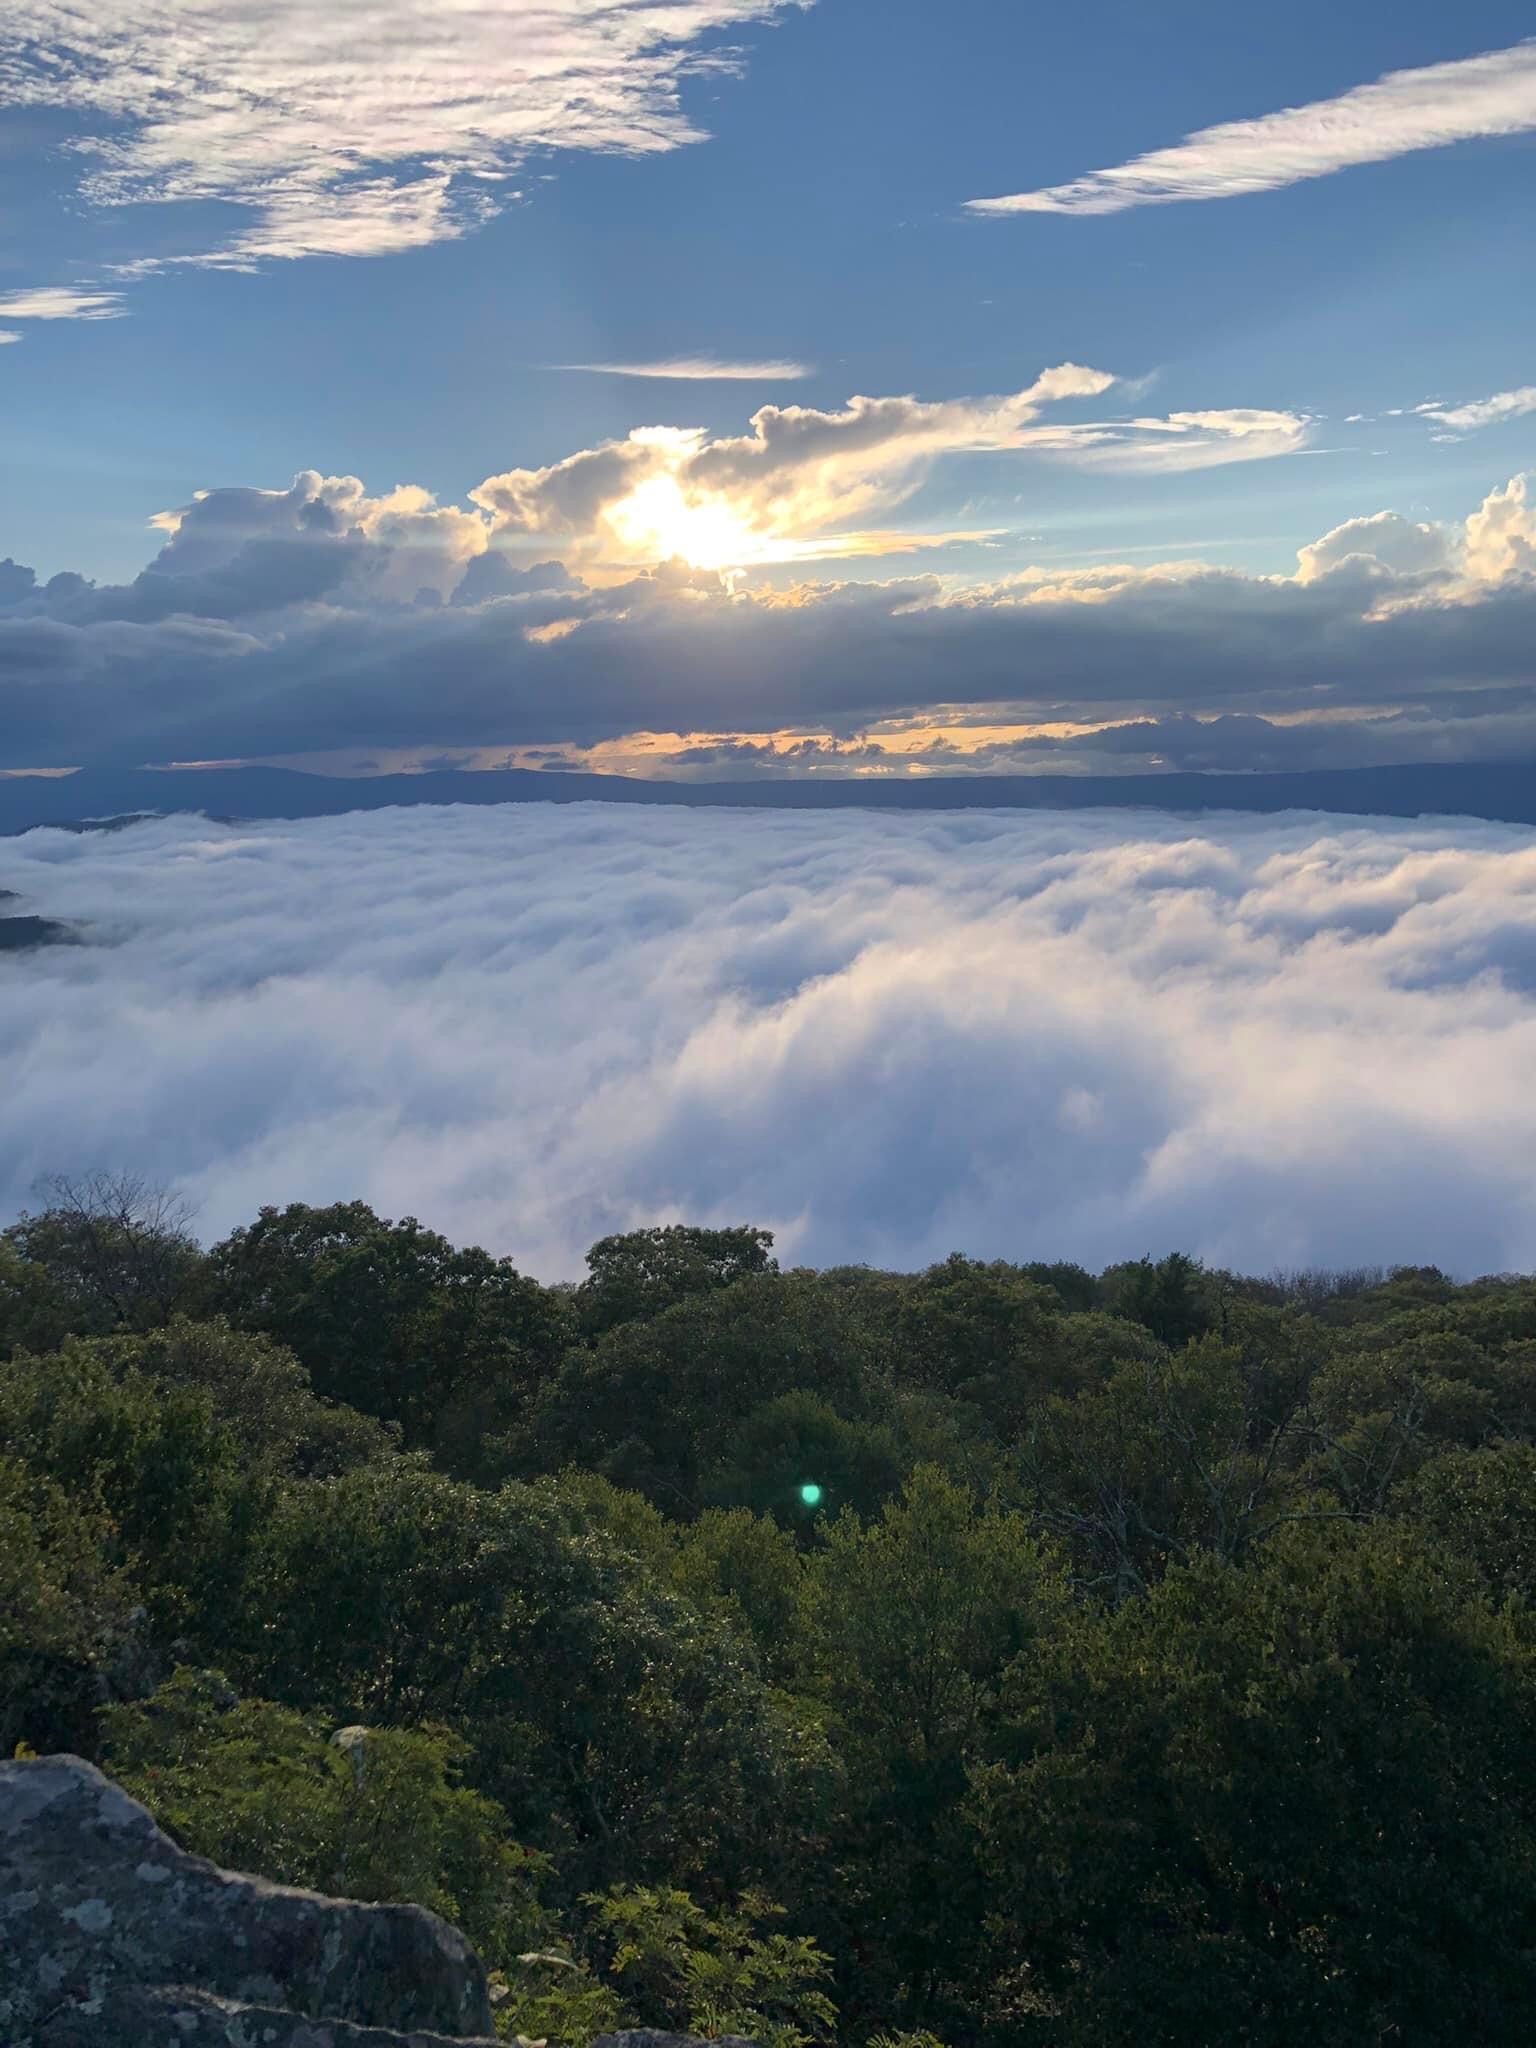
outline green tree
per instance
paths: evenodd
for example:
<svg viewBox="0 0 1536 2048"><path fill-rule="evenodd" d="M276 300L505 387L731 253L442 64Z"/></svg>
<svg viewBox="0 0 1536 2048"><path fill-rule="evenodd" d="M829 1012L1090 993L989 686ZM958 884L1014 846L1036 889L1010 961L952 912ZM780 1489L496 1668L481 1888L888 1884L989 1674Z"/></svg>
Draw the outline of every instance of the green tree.
<svg viewBox="0 0 1536 2048"><path fill-rule="evenodd" d="M1082 1586L1116 1603L1145 1590L1168 1565L1207 1549L1239 1559L1297 1514L1341 1512L1331 1502L1313 1503L1296 1484L1295 1470L1314 1439L1292 1391L1284 1392L1279 1413L1267 1408L1274 1389L1267 1375L1250 1373L1239 1349L1206 1338L1175 1357L1153 1356L1119 1365L1103 1387L1069 1400L1051 1399L1036 1412L1019 1460L1023 1499L1040 1528L1064 1543Z"/></svg>
<svg viewBox="0 0 1536 2048"><path fill-rule="evenodd" d="M502 1962L541 1939L546 1927L537 1894L544 1861L513 1842L504 1812L462 1782L469 1749L462 1740L441 1729L328 1729L324 1722L264 1700L239 1698L220 1673L181 1669L149 1699L105 1712L105 1762L185 1847L222 1865L350 1898L422 1904L462 1927L488 1960Z"/></svg>
<svg viewBox="0 0 1536 2048"><path fill-rule="evenodd" d="M777 1273L777 1263L771 1256L773 1233L746 1226L715 1228L674 1225L635 1230L602 1238L587 1252L588 1278L575 1292L581 1329L593 1337L623 1322L648 1319L688 1297L711 1293L748 1276Z"/></svg>
<svg viewBox="0 0 1536 2048"><path fill-rule="evenodd" d="M762 1682L752 1653L718 1613L699 1613L659 1566L634 1553L618 1533L595 1524L587 1492L547 1480L486 1493L409 1463L363 1469L281 1493L259 1529L245 1586L246 1605L217 1654L244 1687L300 1709L379 1726L453 1725L475 1746L475 1783L507 1808L519 1838L558 1855L564 1884L590 1890L625 1878L685 1883L706 1870L737 1869L743 1880L770 1882L811 1855L833 1764L815 1719Z"/></svg>
<svg viewBox="0 0 1536 2048"><path fill-rule="evenodd" d="M785 1913L755 1891L710 1912L682 1890L622 1886L592 1901L594 1938L606 1952L606 1970L644 2026L681 2027L708 2036L724 2033L745 2035L771 2048L797 2048L835 2027L836 2011L824 1988L830 1974L829 1961L811 1938L761 1929Z"/></svg>
<svg viewBox="0 0 1536 2048"><path fill-rule="evenodd" d="M919 1277L909 1294L901 1327L902 1365L925 1384L978 1409L993 1429L1007 1441L1016 1436L1032 1408L1047 1395L1076 1392L1084 1381L1083 1363L1065 1342L1066 1329L1059 1294L1004 1262L983 1263L955 1254Z"/></svg>
<svg viewBox="0 0 1536 2048"><path fill-rule="evenodd" d="M587 1350L570 1350L540 1399L533 1430L534 1454L545 1469L573 1463L592 1467L622 1486L640 1491L672 1515L692 1516L705 1504L702 1476L725 1457L738 1430L756 1410L788 1393L807 1389L839 1416L852 1421L883 1421L892 1408L887 1348L850 1302L801 1275L757 1275L675 1304L650 1319L618 1324Z"/></svg>
<svg viewBox="0 0 1536 2048"><path fill-rule="evenodd" d="M65 1324L52 1335L151 1328L194 1304L202 1284L203 1258L189 1227L191 1211L174 1193L136 1174L99 1172L81 1176L56 1175L43 1183L49 1205L37 1214L25 1212L3 1235L13 1252L46 1275L46 1292L55 1311L61 1306Z"/></svg>
<svg viewBox="0 0 1536 2048"><path fill-rule="evenodd" d="M721 1446L716 1460L697 1478L700 1497L721 1505L741 1505L772 1516L810 1539L820 1517L848 1507L861 1515L873 1512L900 1487L907 1464L895 1431L886 1424L846 1419L816 1394L801 1387L754 1408Z"/></svg>
<svg viewBox="0 0 1536 2048"><path fill-rule="evenodd" d="M0 1757L9 1756L22 1741L39 1751L68 1750L90 1753L95 1744L94 1717L114 1677L130 1666L135 1642L135 1591L128 1573L108 1561L111 1527L99 1508L15 1458L0 1456Z"/></svg>
<svg viewBox="0 0 1536 2048"><path fill-rule="evenodd" d="M965 1808L971 1773L994 1756L1004 1676L1056 1623L1065 1595L1059 1575L1021 1516L978 1504L942 1474L927 1468L915 1473L904 1496L867 1527L848 1514L831 1527L824 1552L811 1560L805 1584L809 1683L832 1710L849 1788L833 1846L838 1880L825 1905L845 1974L843 1989L853 2017L893 2018L904 2027L965 2018L982 1969L987 1890Z"/></svg>
<svg viewBox="0 0 1536 2048"><path fill-rule="evenodd" d="M73 1342L46 1358L20 1357L0 1366L0 1440L34 1477L66 1492L82 1512L96 1515L107 1565L131 1569L150 1609L151 1629L165 1635L219 1609L238 1578L243 1545L269 1491L267 1482L246 1469L234 1431L216 1419L207 1388L164 1384L134 1370L119 1373L91 1342Z"/></svg>
<svg viewBox="0 0 1536 2048"><path fill-rule="evenodd" d="M992 1883L990 1902L1000 1955L1023 1959L1044 2040L1103 2048L1239 2041L1276 2048L1304 2039L1328 2048L1399 2039L1448 2048L1471 2031L1486 2039L1523 2040L1536 2024L1536 1988L1528 1963L1536 1933L1536 1799L1527 1762L1536 1727L1531 1638L1515 1616L1499 1614L1398 1526L1299 1525L1247 1569L1204 1555L1104 1621L1088 1611L1009 1678L1015 1759L979 1774L975 1809Z"/></svg>
<svg viewBox="0 0 1536 2048"><path fill-rule="evenodd" d="M194 1321L178 1316L151 1332L79 1341L71 1348L74 1359L102 1364L116 1381L132 1374L168 1389L206 1392L211 1408L236 1441L247 1466L307 1476L328 1476L388 1453L396 1444L392 1431L372 1417L314 1394L308 1373L290 1351L255 1332L233 1329L226 1320Z"/></svg>
<svg viewBox="0 0 1536 2048"><path fill-rule="evenodd" d="M803 1564L792 1535L770 1516L737 1508L708 1510L676 1531L675 1579L687 1597L702 1609L722 1601L737 1628L756 1645L764 1669L777 1676L791 1654Z"/></svg>
<svg viewBox="0 0 1536 2048"><path fill-rule="evenodd" d="M37 1353L55 1350L85 1318L65 1285L37 1260L24 1257L12 1239L11 1232L0 1233L0 1360L8 1359L22 1351Z"/></svg>
<svg viewBox="0 0 1536 2048"><path fill-rule="evenodd" d="M1392 1512L1434 1542L1475 1567L1488 1594L1499 1599L1512 1596L1529 1605L1536 1604L1536 1446L1523 1441L1497 1441L1476 1449L1451 1448L1429 1459L1392 1497Z"/></svg>
<svg viewBox="0 0 1536 2048"><path fill-rule="evenodd" d="M520 1425L534 1390L550 1371L569 1332L564 1298L478 1248L458 1249L411 1218L383 1220L362 1202L263 1209L258 1220L213 1247L208 1258L212 1304L235 1324L265 1333L299 1357L319 1394L400 1425L407 1445L434 1448L451 1465L470 1473L496 1464L497 1440Z"/></svg>
<svg viewBox="0 0 1536 2048"><path fill-rule="evenodd" d="M1200 1261L1175 1251L1156 1263L1149 1257L1108 1269L1101 1278L1101 1290L1106 1305L1115 1314L1143 1324L1164 1344L1176 1349L1215 1327L1217 1319L1214 1276L1208 1275Z"/></svg>

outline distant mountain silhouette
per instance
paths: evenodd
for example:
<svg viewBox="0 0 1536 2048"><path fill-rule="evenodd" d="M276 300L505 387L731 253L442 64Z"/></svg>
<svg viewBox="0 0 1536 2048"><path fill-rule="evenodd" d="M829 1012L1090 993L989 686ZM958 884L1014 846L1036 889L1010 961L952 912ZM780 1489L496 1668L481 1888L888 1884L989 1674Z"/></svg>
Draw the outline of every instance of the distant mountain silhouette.
<svg viewBox="0 0 1536 2048"><path fill-rule="evenodd" d="M90 827L123 824L142 814L197 812L224 819L295 819L402 805L588 801L788 809L864 808L930 810L1000 807L1063 810L1105 806L1179 812L1222 810L1268 813L1299 809L1398 816L1445 814L1536 824L1536 764L1492 762L1242 774L1189 772L1116 776L1005 776L866 778L682 783L567 772L514 770L336 778L265 766L179 771L88 769L67 777L0 778L0 833L13 834L43 825Z"/></svg>

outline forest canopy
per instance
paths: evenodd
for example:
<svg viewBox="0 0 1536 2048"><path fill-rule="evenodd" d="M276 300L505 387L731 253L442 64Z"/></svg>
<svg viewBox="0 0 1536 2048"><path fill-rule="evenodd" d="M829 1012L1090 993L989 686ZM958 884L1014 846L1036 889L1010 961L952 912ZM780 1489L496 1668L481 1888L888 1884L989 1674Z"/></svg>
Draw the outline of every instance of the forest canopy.
<svg viewBox="0 0 1536 2048"><path fill-rule="evenodd" d="M861 2048L1154 2048L1154 2044L1526 2040L1536 2028L1536 1281L1506 1274L1458 1284L1433 1268L1239 1276L1179 1255L1109 1268L950 1258L924 1272L781 1269L766 1230L674 1225L604 1238L580 1286L546 1287L497 1256L355 1202L271 1209L208 1247L173 1200L130 1175L60 1182L0 1238L0 1751L73 1750L101 1762L191 1850L294 1884L431 1906L464 1926L494 1972L503 2031L574 2048L619 2023Z"/></svg>

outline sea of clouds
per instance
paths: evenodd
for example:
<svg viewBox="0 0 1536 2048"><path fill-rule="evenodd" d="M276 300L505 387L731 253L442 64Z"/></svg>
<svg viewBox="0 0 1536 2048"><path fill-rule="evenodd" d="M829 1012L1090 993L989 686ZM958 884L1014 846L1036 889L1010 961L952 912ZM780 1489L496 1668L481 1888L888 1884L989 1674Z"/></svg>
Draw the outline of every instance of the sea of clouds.
<svg viewBox="0 0 1536 2048"><path fill-rule="evenodd" d="M182 816L109 833L36 832L0 843L0 884L23 899L5 907L73 923L87 943L0 956L0 1221L35 1201L39 1175L125 1165L176 1185L197 1205L199 1234L217 1236L267 1203L357 1197L503 1253L546 1280L578 1276L587 1244L610 1230L672 1219L770 1225L786 1260L915 1266L948 1253L1109 1261L1178 1247L1252 1271L1310 1263L1433 1261L1464 1274L1536 1264L1536 834L1473 822L1130 814L764 814L574 805L399 810L237 827Z"/></svg>

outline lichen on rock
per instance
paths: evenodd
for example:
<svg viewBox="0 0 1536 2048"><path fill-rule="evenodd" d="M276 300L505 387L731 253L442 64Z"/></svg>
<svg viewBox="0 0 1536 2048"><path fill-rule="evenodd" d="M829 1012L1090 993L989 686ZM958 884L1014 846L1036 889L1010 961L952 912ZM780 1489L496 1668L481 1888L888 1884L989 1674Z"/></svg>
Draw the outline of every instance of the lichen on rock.
<svg viewBox="0 0 1536 2048"><path fill-rule="evenodd" d="M140 1805L87 1762L67 1755L0 1764L0 2038L11 2048L158 2048L171 2039L181 2048L424 2048L492 2036L484 1968L463 1935L424 1908L337 1900L228 1872L179 1848Z"/></svg>

